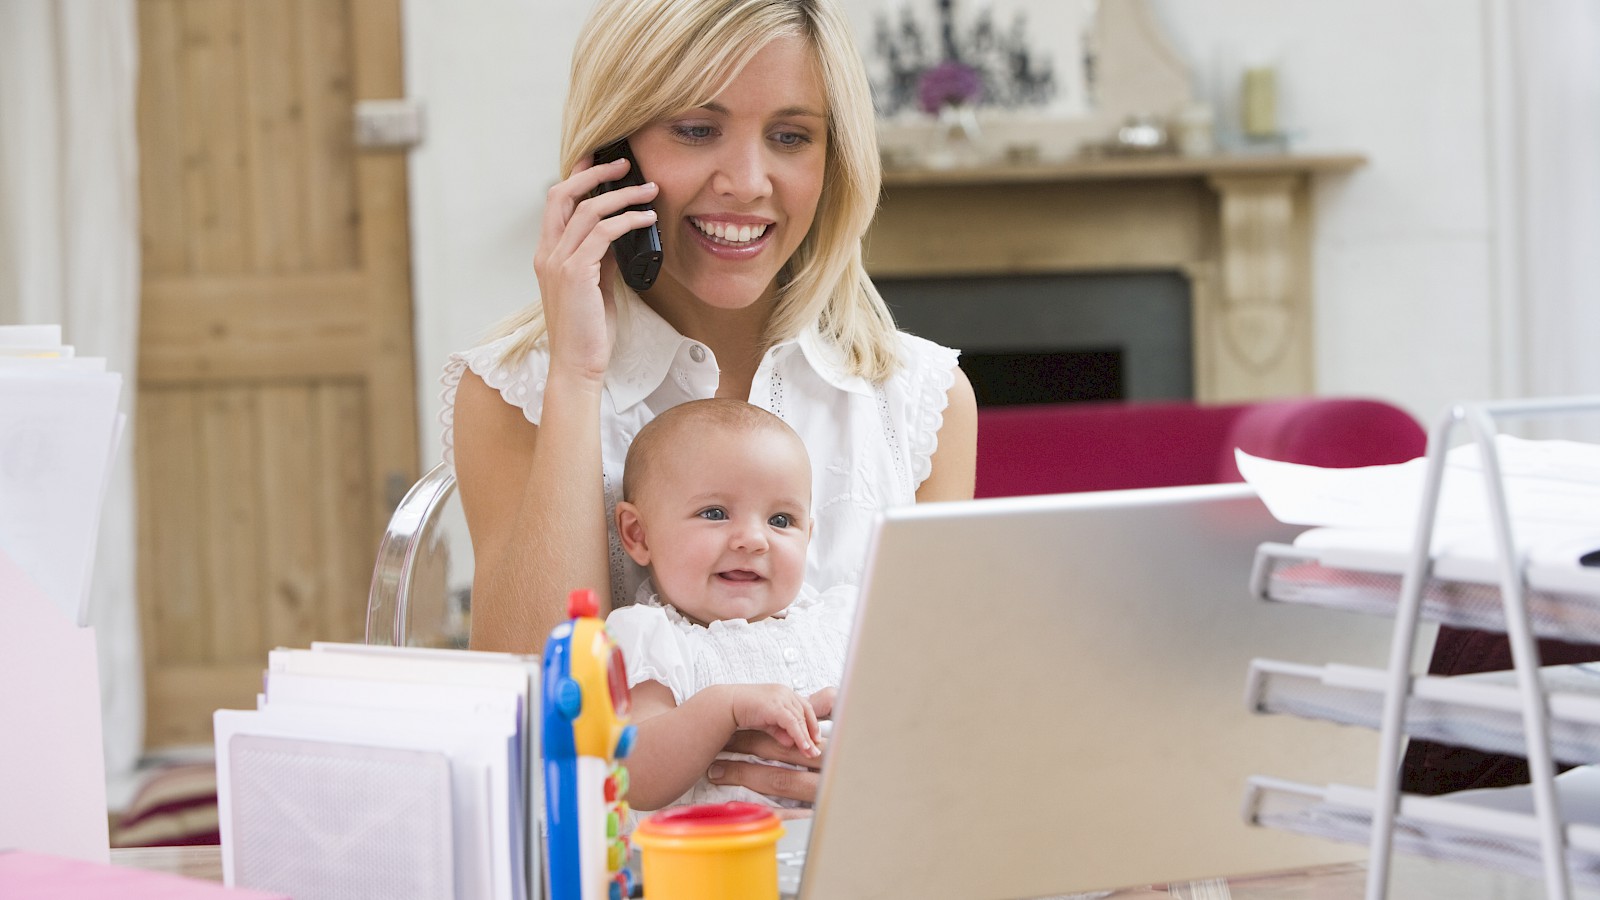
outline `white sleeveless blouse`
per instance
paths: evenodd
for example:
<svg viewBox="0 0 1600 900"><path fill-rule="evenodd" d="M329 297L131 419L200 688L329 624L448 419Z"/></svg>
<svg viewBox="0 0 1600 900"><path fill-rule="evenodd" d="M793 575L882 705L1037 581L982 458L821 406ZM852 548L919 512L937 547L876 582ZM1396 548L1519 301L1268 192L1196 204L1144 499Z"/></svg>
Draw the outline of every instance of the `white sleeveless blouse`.
<svg viewBox="0 0 1600 900"><path fill-rule="evenodd" d="M901 368L880 385L845 372L839 352L811 329L768 350L753 378L749 402L775 413L796 430L808 448L813 470L813 514L817 525L808 553L806 583L820 592L841 584L859 585L870 528L878 510L915 502L916 490L929 474L958 352L901 332ZM720 377L717 363L708 347L682 336L636 295L621 289L617 304L617 337L601 403L602 473L608 519L613 608L632 603L647 574L622 551L612 515L620 497L624 457L634 435L661 411L689 400L713 397ZM540 345L514 366L501 363L514 334L450 356L442 377L444 459L452 460L454 397L464 371L470 369L536 425L540 419L549 356L547 346Z"/></svg>

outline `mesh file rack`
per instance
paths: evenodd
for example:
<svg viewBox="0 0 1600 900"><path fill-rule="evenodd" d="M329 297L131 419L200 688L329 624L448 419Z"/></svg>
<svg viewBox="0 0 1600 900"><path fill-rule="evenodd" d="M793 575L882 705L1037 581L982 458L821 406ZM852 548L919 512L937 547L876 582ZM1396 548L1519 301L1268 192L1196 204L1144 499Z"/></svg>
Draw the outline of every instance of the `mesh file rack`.
<svg viewBox="0 0 1600 900"><path fill-rule="evenodd" d="M1554 777L1555 763L1600 763L1600 665L1541 667L1535 641L1539 636L1600 643L1600 570L1528 564L1517 554L1496 438L1499 420L1600 412L1600 396L1459 405L1451 408L1430 433L1422 501L1409 553L1386 559L1370 556L1357 566L1350 559L1272 543L1259 548L1251 587L1261 599L1339 607L1395 618L1387 670L1256 661L1250 674L1250 702L1259 712L1294 715L1378 730L1380 737L1374 788L1312 787L1263 776L1252 778L1246 802L1247 815L1259 825L1369 845L1368 899L1386 898L1393 851L1490 865L1544 880L1546 896L1566 900L1575 884L1600 887L1600 822L1566 817ZM1531 783L1519 792L1476 791L1430 798L1403 794L1399 788L1401 749L1407 735L1527 757ZM1488 569L1434 556L1432 551L1449 444L1463 426L1478 449L1496 559ZM1416 634L1420 620L1507 633L1514 666L1512 672L1449 678L1411 675ZM1582 786L1600 798L1599 769Z"/></svg>

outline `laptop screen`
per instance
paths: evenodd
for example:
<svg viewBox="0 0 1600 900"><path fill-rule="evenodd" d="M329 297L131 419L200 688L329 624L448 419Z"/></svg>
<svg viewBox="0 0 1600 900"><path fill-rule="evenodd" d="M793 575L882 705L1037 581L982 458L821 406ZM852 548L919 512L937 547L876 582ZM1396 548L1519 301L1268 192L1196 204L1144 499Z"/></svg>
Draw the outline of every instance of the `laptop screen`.
<svg viewBox="0 0 1600 900"><path fill-rule="evenodd" d="M1246 826L1240 812L1247 777L1255 773L1370 785L1377 760L1375 735L1319 723L1251 715L1243 700L1250 658L1262 656L1312 663L1384 664L1391 629L1385 620L1255 601L1247 587L1254 551L1262 542L1290 540L1296 530L1274 521L1246 485L1220 485L927 504L887 512L876 529L802 879L802 897L905 896L1022 897L1190 879L1362 858L1365 850Z"/></svg>

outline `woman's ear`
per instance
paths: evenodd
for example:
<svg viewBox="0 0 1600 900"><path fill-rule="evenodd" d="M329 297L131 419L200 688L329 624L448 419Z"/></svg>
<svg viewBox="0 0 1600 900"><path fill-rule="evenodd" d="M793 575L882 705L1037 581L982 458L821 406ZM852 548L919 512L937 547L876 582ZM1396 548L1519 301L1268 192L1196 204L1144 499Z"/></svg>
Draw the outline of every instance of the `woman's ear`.
<svg viewBox="0 0 1600 900"><path fill-rule="evenodd" d="M616 506L615 515L617 530L624 550L639 566L649 566L649 552L643 522L637 507L628 501L619 501Z"/></svg>

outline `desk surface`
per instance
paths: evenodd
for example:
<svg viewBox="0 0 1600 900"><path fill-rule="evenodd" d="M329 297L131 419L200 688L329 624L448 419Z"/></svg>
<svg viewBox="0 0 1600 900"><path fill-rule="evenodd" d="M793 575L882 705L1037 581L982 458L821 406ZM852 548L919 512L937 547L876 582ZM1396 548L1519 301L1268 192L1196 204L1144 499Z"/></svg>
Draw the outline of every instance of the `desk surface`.
<svg viewBox="0 0 1600 900"><path fill-rule="evenodd" d="M1364 895L1366 866L1358 862L1289 872L1234 877L1222 882L1208 883L1209 891L1174 884L1172 891L1158 887L1137 887L1110 895L1118 900L1171 900L1174 896L1190 900L1351 900ZM1390 893L1391 897L1502 900L1532 900L1545 896L1538 882L1488 870L1396 856ZM111 860L114 864L217 881L223 880L219 846L112 849ZM1600 892L1581 892L1578 897L1600 898Z"/></svg>
<svg viewBox="0 0 1600 900"><path fill-rule="evenodd" d="M110 852L110 862L115 865L146 870L163 872L218 882L223 881L223 872L220 845L140 848L113 848Z"/></svg>

